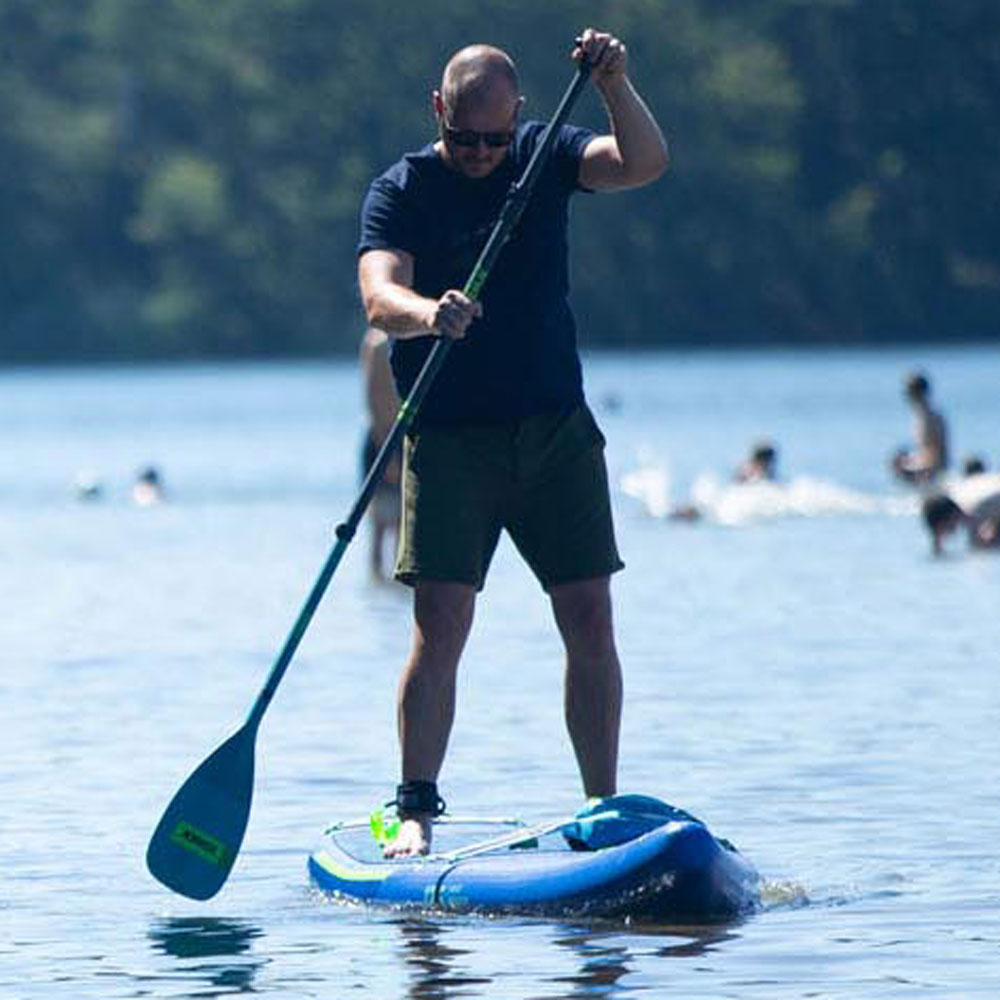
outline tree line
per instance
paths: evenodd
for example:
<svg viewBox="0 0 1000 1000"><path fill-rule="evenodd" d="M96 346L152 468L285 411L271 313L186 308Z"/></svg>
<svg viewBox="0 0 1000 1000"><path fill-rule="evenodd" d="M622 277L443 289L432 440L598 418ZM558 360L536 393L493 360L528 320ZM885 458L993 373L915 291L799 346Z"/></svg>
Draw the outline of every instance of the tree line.
<svg viewBox="0 0 1000 1000"><path fill-rule="evenodd" d="M355 349L362 319L354 278L358 209L369 180L401 154L434 138L429 95L449 54L473 40L507 47L518 62L528 117L547 118L574 71L567 55L576 32L589 23L613 31L628 43L632 77L667 133L674 164L664 180L637 192L575 201L573 220L573 299L583 341L590 345L858 344L993 337L1000 314L1000 6L992 0L566 0L554 6L523 0L427 0L416 6L381 0L213 0L75 0L71 5L5 0L0 5L0 362L315 355ZM579 104L573 120L599 129L606 118L593 92Z"/></svg>

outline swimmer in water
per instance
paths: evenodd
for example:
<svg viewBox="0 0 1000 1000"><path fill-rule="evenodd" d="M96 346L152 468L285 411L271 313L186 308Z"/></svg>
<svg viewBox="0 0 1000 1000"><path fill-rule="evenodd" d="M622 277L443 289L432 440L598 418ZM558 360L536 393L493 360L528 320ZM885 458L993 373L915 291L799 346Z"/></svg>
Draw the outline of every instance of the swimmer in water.
<svg viewBox="0 0 1000 1000"><path fill-rule="evenodd" d="M139 506L146 507L156 505L164 500L164 492L161 474L155 466L147 466L138 473L131 490L131 496L134 503Z"/></svg>

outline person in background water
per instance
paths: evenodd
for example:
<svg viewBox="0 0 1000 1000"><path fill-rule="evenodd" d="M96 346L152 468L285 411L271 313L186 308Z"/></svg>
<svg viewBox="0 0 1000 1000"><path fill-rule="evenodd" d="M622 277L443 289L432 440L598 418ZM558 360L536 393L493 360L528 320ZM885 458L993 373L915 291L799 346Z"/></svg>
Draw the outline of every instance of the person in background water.
<svg viewBox="0 0 1000 1000"><path fill-rule="evenodd" d="M978 455L970 455L964 461L962 465L962 473L963 477L967 477L977 475L987 471L987 467L986 460Z"/></svg>
<svg viewBox="0 0 1000 1000"><path fill-rule="evenodd" d="M362 451L361 470L362 479L366 476L389 433L399 410L400 402L394 383L389 360L389 337L382 331L370 326L362 338L360 356L368 424L365 433ZM387 541L397 542L401 508L400 490L401 456L398 450L389 461L374 495L369 513L371 530L370 566L373 576L379 579L384 578L384 551Z"/></svg>
<svg viewBox="0 0 1000 1000"><path fill-rule="evenodd" d="M770 440L761 440L752 446L749 456L732 473L732 483L738 486L777 482L777 462L778 454L776 446ZM705 514L693 501L674 506L667 515L670 520L690 522L698 522Z"/></svg>
<svg viewBox="0 0 1000 1000"><path fill-rule="evenodd" d="M777 478L777 449L773 443L765 440L755 444L751 450L749 457L738 467L733 476L734 482L743 484L761 482L774 482Z"/></svg>
<svg viewBox="0 0 1000 1000"><path fill-rule="evenodd" d="M575 61L587 57L611 122L606 135L567 125L561 128L526 210L486 283L480 301L469 300L462 290L514 181L521 175L544 130L542 122L518 122L522 102L514 63L504 51L484 44L467 47L451 57L431 101L439 135L434 143L404 157L373 182L363 204L359 248L359 285L369 321L393 337L392 365L400 396L406 398L437 336L456 341L405 440L401 542L395 577L413 587L414 640L397 695L402 774L394 801L401 819L398 836L385 848L388 855L426 854L431 844L431 820L445 808L436 787L453 721L457 666L473 621L475 603L502 530L506 530L547 593L566 652L565 715L587 797L615 795L622 684L612 625L610 575L622 567L614 537L602 433L585 403L574 321L568 302L568 202L577 190L608 191L646 184L664 173L668 158L663 134L628 78L626 46L607 33L586 29L571 52Z"/></svg>
<svg viewBox="0 0 1000 1000"><path fill-rule="evenodd" d="M162 477L158 469L154 466L147 466L138 473L131 490L132 502L144 507L156 505L164 500L164 491Z"/></svg>
<svg viewBox="0 0 1000 1000"><path fill-rule="evenodd" d="M915 447L911 449L901 449L892 458L891 467L895 476L905 482L917 485L932 484L949 465L947 424L941 413L932 408L930 401L931 392L929 378L923 372L915 372L906 377L904 386L905 396L914 411L915 419Z"/></svg>
<svg viewBox="0 0 1000 1000"><path fill-rule="evenodd" d="M931 537L933 555L943 555L945 540L961 528L966 528L969 547L975 549L1000 549L1000 474L985 472L971 474L952 484L948 491L935 494L925 499L922 505L923 521Z"/></svg>

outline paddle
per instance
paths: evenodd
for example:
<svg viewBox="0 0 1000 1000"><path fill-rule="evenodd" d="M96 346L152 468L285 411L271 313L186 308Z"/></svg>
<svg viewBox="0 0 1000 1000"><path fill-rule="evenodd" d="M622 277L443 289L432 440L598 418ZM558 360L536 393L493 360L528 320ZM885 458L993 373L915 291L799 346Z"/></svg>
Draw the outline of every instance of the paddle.
<svg viewBox="0 0 1000 1000"><path fill-rule="evenodd" d="M345 521L336 528L336 541L242 727L212 753L185 781L166 809L150 840L146 858L149 871L167 887L185 896L203 901L215 895L225 882L234 863L247 826L253 790L255 740L260 722L369 504L390 459L409 428L453 343L449 337L438 338L401 407L390 431L364 481L359 494ZM590 63L583 59L519 180L512 186L499 217L462 291L469 299L476 300L502 248L522 214L561 125L565 122L590 73Z"/></svg>

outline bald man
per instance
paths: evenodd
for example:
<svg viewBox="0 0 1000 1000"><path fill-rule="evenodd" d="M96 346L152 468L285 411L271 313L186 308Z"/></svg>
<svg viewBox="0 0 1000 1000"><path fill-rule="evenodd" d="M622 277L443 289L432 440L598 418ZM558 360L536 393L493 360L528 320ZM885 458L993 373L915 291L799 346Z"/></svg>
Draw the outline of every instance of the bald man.
<svg viewBox="0 0 1000 1000"><path fill-rule="evenodd" d="M522 218L495 266L478 303L461 293L513 182L521 175L542 135L544 123L519 120L522 102L515 64L505 52L487 45L473 45L453 55L431 100L437 140L406 156L373 181L363 204L359 248L359 283L369 322L392 337L392 368L400 396L406 398L437 336L456 340L404 443L403 524L395 577L414 588L414 640L397 694L402 777L394 799L402 821L387 855L421 855L431 848L431 820L445 808L436 786L454 716L456 669L473 620L474 606L502 530L510 537L549 597L565 650L565 714L586 797L615 794L622 683L612 624L610 576L622 567L614 537L602 434L585 402L574 320L568 302L567 220L570 197L578 191L611 191L647 184L662 174L669 160L663 134L628 78L626 46L609 34L587 28L571 53L577 62L586 56L610 119L607 134L563 125Z"/></svg>

